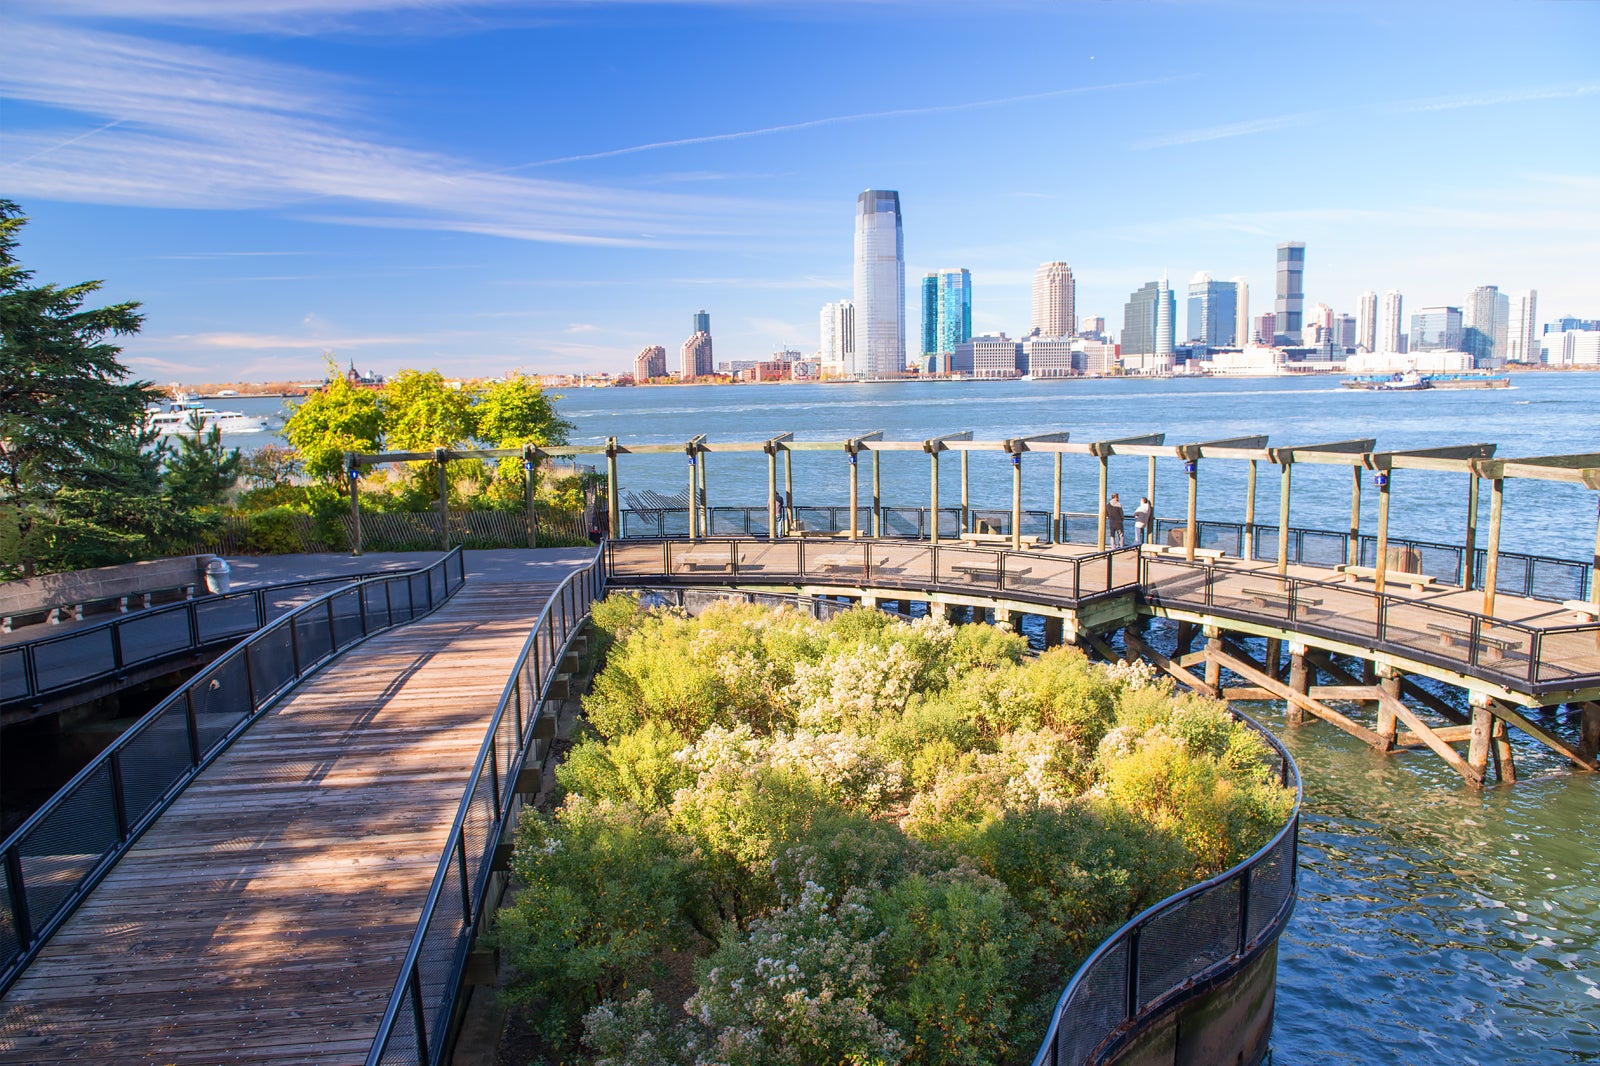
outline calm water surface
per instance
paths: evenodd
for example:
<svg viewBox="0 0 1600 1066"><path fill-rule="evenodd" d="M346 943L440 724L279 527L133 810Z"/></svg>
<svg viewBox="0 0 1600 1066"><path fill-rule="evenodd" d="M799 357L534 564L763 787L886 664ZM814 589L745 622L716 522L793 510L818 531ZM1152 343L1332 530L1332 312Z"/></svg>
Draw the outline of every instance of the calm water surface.
<svg viewBox="0 0 1600 1066"><path fill-rule="evenodd" d="M1284 730L1281 708L1262 703L1246 707L1285 735L1307 782L1300 905L1281 945L1274 1063L1600 1063L1600 781L1574 774L1531 743L1518 746L1520 783L1474 795L1437 758L1416 751L1384 758L1328 726ZM1375 394L1340 389L1335 379L749 386L570 390L560 408L578 426L574 442L679 443L703 432L714 442L758 440L791 431L801 440L834 440L882 429L888 439L916 439L970 429L979 440L1067 430L1080 442L1164 431L1170 444L1267 433L1275 446L1372 436L1384 450L1496 441L1502 456L1600 452L1600 374L1516 374L1510 390ZM1505 549L1587 559L1595 534L1596 494L1568 486L1511 482L1506 489ZM1392 528L1395 535L1458 543L1464 535L1467 485L1463 477L1401 471L1393 479ZM1349 520L1349 471L1341 468L1302 467L1295 474L1292 523L1338 530ZM761 505L767 492L764 456L710 456L710 503ZM848 468L842 453L799 453L795 461L797 503L843 503L848 494ZM1214 462L1201 468L1200 517L1238 521L1243 515L1243 464ZM624 457L619 471L623 489L675 492L688 483L683 456ZM890 454L882 459L885 502L923 504L928 493L929 463L924 455ZM973 456L974 504L1009 507L1010 475L1002 456ZM1093 459L1067 458L1067 509L1094 510L1097 475ZM1049 459L1028 459L1023 469L1027 506L1048 509L1052 486ZM1145 492L1146 462L1112 459L1112 488L1129 501ZM1161 463L1157 510L1176 515L1184 492L1180 465L1174 460ZM1278 478L1263 467L1257 515L1275 521ZM959 461L946 458L941 503L957 499ZM216 406L275 410L277 402L228 400ZM1368 490L1362 527L1375 526L1375 493ZM1576 734L1576 711L1557 728Z"/></svg>

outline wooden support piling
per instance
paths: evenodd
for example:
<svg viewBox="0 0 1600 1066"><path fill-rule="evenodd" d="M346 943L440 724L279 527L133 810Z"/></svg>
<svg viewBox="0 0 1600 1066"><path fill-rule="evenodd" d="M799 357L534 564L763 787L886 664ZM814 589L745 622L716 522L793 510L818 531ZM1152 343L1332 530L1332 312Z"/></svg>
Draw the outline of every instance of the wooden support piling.
<svg viewBox="0 0 1600 1066"><path fill-rule="evenodd" d="M1224 640L1220 630L1214 627L1205 627L1204 634L1208 638L1204 668L1204 683L1212 696L1221 696L1221 661L1212 653L1213 649L1221 649Z"/></svg>
<svg viewBox="0 0 1600 1066"><path fill-rule="evenodd" d="M1394 749L1397 730L1397 714L1395 708L1402 705L1400 700L1401 680L1399 673L1391 668L1381 667L1377 671L1380 687L1388 698L1380 700L1377 713L1378 733L1386 742L1386 751Z"/></svg>
<svg viewBox="0 0 1600 1066"><path fill-rule="evenodd" d="M1516 780L1516 773L1513 752L1505 722L1497 717L1494 723L1491 752L1497 779L1506 784L1513 784Z"/></svg>
<svg viewBox="0 0 1600 1066"><path fill-rule="evenodd" d="M1275 679L1282 679L1281 657L1282 651L1282 638L1268 637L1265 641L1265 672Z"/></svg>
<svg viewBox="0 0 1600 1066"><path fill-rule="evenodd" d="M1305 696L1316 671L1307 658L1305 647L1299 644L1290 644L1290 670L1289 685L1292 690ZM1286 720L1288 725L1297 726L1304 723L1305 711L1298 705L1290 701L1287 706Z"/></svg>
<svg viewBox="0 0 1600 1066"><path fill-rule="evenodd" d="M1580 714L1580 737L1579 752L1591 760L1600 755L1600 702L1587 702L1581 705Z"/></svg>
<svg viewBox="0 0 1600 1066"><path fill-rule="evenodd" d="M1473 693L1471 705L1471 732L1467 762L1479 781L1479 788L1487 774L1490 755L1491 738L1494 726L1494 717L1489 708L1487 699Z"/></svg>

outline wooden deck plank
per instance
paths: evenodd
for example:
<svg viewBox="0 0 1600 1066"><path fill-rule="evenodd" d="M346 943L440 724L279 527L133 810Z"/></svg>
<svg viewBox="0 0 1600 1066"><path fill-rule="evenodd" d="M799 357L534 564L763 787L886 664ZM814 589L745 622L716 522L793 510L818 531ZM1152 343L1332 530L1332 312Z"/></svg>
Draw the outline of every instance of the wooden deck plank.
<svg viewBox="0 0 1600 1066"><path fill-rule="evenodd" d="M121 1061L182 1062L362 1062L396 976L490 716L523 643L552 585L466 587L434 616L373 638L324 670L246 733L155 823L0 1002L0 1062Z"/></svg>

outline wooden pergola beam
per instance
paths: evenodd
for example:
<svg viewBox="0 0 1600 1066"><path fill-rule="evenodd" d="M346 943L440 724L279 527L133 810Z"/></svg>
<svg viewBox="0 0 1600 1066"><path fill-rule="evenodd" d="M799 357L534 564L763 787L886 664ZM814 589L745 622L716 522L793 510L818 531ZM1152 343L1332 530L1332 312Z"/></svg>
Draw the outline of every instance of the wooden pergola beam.
<svg viewBox="0 0 1600 1066"><path fill-rule="evenodd" d="M1326 443L1267 449L1270 461L1280 465L1295 463L1317 463L1329 465L1364 465L1364 456L1372 450L1376 443L1376 438L1362 438Z"/></svg>

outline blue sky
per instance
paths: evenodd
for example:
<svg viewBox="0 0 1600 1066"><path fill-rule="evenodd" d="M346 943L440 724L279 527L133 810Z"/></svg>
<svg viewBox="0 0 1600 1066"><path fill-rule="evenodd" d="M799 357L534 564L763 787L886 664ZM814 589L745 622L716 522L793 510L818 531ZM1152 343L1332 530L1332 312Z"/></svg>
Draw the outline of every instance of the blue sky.
<svg viewBox="0 0 1600 1066"><path fill-rule="evenodd" d="M1600 3L1098 2L495 2L408 0L9 0L0 19L0 190L31 215L21 254L42 280L105 279L108 298L142 300L148 324L125 348L130 367L154 381L270 380L315 375L324 349L381 371L432 366L460 374L628 369L642 344L666 344L672 366L695 309L710 310L719 360L816 347L820 305L850 295L853 199L868 186L901 191L911 323L920 273L950 266L973 270L975 330L1025 332L1032 270L1043 260L1066 259L1079 277L1079 310L1119 327L1126 294L1165 269L1178 287L1198 270L1250 279L1253 312L1270 300L1275 242L1307 242L1306 297L1352 314L1361 290L1401 289L1407 308L1461 302L1474 284L1538 290L1540 315L1600 316Z"/></svg>

